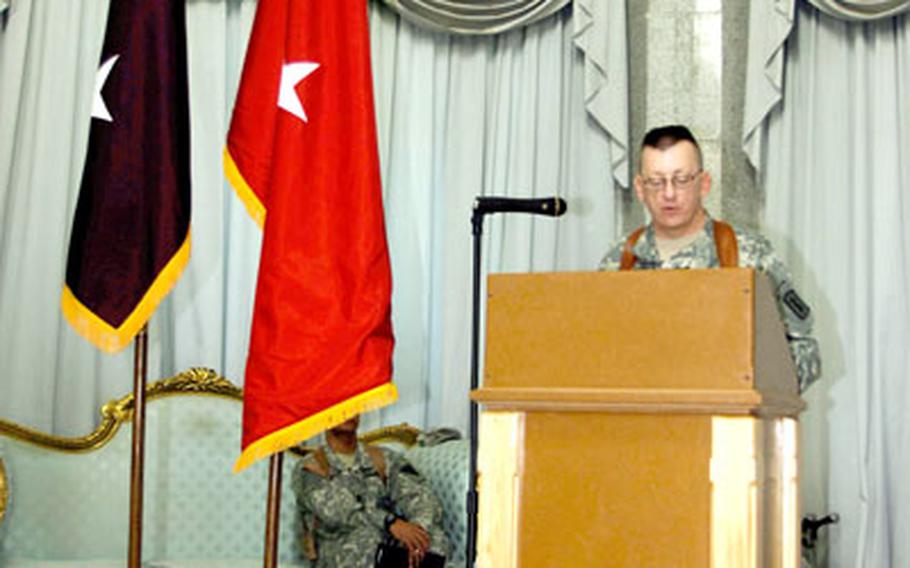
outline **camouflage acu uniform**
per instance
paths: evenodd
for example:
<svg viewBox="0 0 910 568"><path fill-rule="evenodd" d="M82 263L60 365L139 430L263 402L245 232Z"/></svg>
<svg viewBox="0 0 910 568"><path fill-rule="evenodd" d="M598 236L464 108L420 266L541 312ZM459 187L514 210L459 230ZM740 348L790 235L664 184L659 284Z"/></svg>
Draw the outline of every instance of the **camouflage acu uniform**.
<svg viewBox="0 0 910 568"><path fill-rule="evenodd" d="M811 335L812 319L811 311L793 288L789 271L783 263L774 253L770 242L762 236L735 229L739 254L739 266L753 268L768 273L775 291L778 306L786 331L790 349L796 368L800 391L804 390L820 376L820 363L818 343ZM703 231L694 241L662 263L656 244L653 227L649 225L632 250L638 260L634 269L686 269L719 267L719 261L716 250L712 220L708 217ZM618 270L624 245L629 236L625 236L608 251L600 265L601 270Z"/></svg>
<svg viewBox="0 0 910 568"><path fill-rule="evenodd" d="M323 446L330 470L325 478L304 467L315 457L309 456L299 464L294 473L293 485L305 533L311 530L315 537L317 559L315 566L329 568L373 568L376 548L386 537L385 522L390 512L427 530L431 537L431 551L448 556L448 542L442 528L442 505L420 476L404 458L395 452L383 448L387 482L383 482L372 460L362 446L358 446L353 464L350 468L327 446Z"/></svg>

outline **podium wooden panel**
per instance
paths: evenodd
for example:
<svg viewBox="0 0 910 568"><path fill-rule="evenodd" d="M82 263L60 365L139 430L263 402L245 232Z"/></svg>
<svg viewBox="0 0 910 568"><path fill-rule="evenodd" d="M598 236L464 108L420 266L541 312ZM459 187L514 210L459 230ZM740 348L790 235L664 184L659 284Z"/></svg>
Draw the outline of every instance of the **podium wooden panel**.
<svg viewBox="0 0 910 568"><path fill-rule="evenodd" d="M673 566L796 567L798 563L796 416L803 407L782 326L767 278L747 269L491 275L488 286L486 358L483 387L471 394L480 404L478 566L494 568L581 566Z"/></svg>

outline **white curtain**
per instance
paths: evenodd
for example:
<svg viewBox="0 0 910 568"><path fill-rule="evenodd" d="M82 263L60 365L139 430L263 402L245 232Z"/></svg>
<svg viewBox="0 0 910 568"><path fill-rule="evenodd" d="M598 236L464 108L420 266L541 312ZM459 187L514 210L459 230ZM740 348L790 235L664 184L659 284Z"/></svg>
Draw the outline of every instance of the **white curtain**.
<svg viewBox="0 0 910 568"><path fill-rule="evenodd" d="M374 70L387 223L394 278L393 319L396 331L395 379L401 392L400 403L370 417L365 426L406 421L419 426L449 425L464 428L467 421L471 257L470 214L473 197L481 193L520 196L562 195L572 211L560 220L500 215L487 222L485 257L488 270L591 269L614 235L613 176L624 179L625 132L611 131L585 107L595 103L605 117L626 116L624 7L587 0L584 20L573 19L570 7L532 26L490 38L453 37L416 28L380 4L370 4ZM0 416L59 434L83 434L94 426L100 404L132 390L132 348L114 356L99 354L68 327L58 310L69 232L87 139L93 85L108 3L65 0L18 0L11 4L5 31L0 32ZM186 272L150 322L149 380L193 366L210 366L242 385L260 241L259 231L224 181L220 157L255 5L253 0L187 0L192 137L193 193L193 253ZM584 37L594 29L612 37ZM584 70L594 60L600 75ZM612 18L592 23L591 13ZM607 68L608 61L621 61L617 69Z"/></svg>
<svg viewBox="0 0 910 568"><path fill-rule="evenodd" d="M839 512L842 521L829 529L828 558L832 566L881 567L910 566L910 490L906 480L910 467L910 438L907 434L906 408L910 407L910 356L910 302L910 96L910 20L904 16L862 24L835 20L801 1L785 48L785 63L776 99L747 136L766 199L763 225L792 265L795 278L816 310L816 324L822 350L823 378L805 395L810 407L802 419L802 492L804 513ZM768 88L768 82L748 85L754 95ZM766 81L759 68L749 77Z"/></svg>
<svg viewBox="0 0 910 568"><path fill-rule="evenodd" d="M0 416L45 430L65 434L83 434L95 426L99 405L132 390L132 348L113 356L101 354L73 332L60 314L59 297L71 225L87 141L93 86L107 14L107 2L18 0L9 10L7 28L0 36L0 219L0 393ZM149 377L151 381L191 366L210 366L241 383L260 235L224 185L219 156L255 2L207 2L190 0L187 7L192 119L193 212L193 258L179 283L150 321Z"/></svg>

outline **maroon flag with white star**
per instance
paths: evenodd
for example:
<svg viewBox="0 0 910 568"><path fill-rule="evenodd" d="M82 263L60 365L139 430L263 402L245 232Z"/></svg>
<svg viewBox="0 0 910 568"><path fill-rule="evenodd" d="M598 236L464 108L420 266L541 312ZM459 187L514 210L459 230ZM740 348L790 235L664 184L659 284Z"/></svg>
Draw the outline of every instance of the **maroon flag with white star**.
<svg viewBox="0 0 910 568"><path fill-rule="evenodd" d="M100 64L96 78L89 143L72 230L62 301L62 311L74 329L103 351L114 352L128 345L178 279L190 255L190 176L189 123L184 0L118 0L111 2Z"/></svg>

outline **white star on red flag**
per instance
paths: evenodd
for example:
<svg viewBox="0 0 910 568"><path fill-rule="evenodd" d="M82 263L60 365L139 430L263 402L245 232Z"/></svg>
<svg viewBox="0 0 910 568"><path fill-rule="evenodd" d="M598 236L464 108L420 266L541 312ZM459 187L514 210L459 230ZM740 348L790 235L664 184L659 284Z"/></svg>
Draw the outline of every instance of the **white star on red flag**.
<svg viewBox="0 0 910 568"><path fill-rule="evenodd" d="M308 118L296 90L296 86L304 79L319 67L318 63L306 61L285 63L282 67L281 79L279 91L278 106L307 123Z"/></svg>

